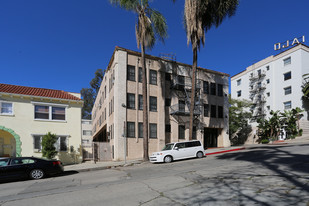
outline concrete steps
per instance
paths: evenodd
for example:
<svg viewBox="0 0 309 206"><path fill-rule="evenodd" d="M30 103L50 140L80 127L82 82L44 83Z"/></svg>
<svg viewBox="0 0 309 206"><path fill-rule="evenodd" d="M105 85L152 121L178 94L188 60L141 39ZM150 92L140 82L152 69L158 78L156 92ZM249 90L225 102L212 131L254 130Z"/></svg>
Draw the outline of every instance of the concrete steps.
<svg viewBox="0 0 309 206"><path fill-rule="evenodd" d="M299 122L300 128L303 129L303 137L305 135L309 135L309 121L303 120Z"/></svg>

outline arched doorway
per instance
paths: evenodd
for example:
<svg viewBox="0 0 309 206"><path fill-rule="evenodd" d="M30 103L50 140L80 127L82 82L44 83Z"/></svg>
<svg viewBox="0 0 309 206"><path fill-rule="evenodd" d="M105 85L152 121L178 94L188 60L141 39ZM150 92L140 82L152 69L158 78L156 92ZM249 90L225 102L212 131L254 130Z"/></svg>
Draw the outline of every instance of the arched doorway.
<svg viewBox="0 0 309 206"><path fill-rule="evenodd" d="M9 129L3 126L0 126L0 157L3 156L7 156L20 157L21 155L21 145L20 136L15 133L12 129Z"/></svg>

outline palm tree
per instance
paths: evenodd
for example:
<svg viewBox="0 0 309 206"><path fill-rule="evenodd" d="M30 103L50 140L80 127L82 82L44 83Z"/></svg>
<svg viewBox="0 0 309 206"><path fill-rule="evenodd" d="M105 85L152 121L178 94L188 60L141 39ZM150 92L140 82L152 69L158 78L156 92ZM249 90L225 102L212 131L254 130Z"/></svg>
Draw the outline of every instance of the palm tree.
<svg viewBox="0 0 309 206"><path fill-rule="evenodd" d="M238 0L185 0L184 17L185 25L187 36L187 41L188 45L191 42L193 53L192 76L192 89L190 102L190 113L189 138L191 139L193 135L193 115L195 104L195 93L197 62L197 52L200 48L202 42L203 46L205 42L205 33L213 26L218 27L226 17L230 17L234 15L238 4Z"/></svg>
<svg viewBox="0 0 309 206"><path fill-rule="evenodd" d="M159 12L149 7L149 0L110 0L111 3L129 11L131 11L137 14L137 21L135 27L136 35L137 47L141 49L142 78L143 108L143 147L144 149L143 158L145 162L149 159L148 148L148 115L147 92L147 76L145 58L145 49L152 49L157 39L163 42L167 35L167 26L166 21L163 15Z"/></svg>

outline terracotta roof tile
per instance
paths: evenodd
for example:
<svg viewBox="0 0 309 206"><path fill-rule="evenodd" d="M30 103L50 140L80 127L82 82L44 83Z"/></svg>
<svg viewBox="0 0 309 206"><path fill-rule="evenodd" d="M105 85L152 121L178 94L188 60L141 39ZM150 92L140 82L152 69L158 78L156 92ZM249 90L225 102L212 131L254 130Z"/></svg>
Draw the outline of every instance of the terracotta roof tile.
<svg viewBox="0 0 309 206"><path fill-rule="evenodd" d="M0 93L4 93L17 94L35 96L44 97L61 99L76 100L81 100L81 99L73 95L68 92L63 91L59 90L48 89L31 87L21 86L5 84L0 83Z"/></svg>

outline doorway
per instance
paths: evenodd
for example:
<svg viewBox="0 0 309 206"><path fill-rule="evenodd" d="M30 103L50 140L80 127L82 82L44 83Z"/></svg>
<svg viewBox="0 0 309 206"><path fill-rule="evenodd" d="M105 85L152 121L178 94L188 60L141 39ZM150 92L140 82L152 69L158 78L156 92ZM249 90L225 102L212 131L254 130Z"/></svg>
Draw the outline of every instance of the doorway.
<svg viewBox="0 0 309 206"><path fill-rule="evenodd" d="M218 147L218 143L217 145L218 139L218 129L214 128L204 128L204 148Z"/></svg>

